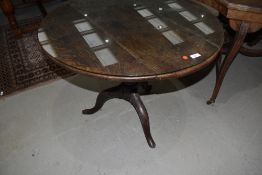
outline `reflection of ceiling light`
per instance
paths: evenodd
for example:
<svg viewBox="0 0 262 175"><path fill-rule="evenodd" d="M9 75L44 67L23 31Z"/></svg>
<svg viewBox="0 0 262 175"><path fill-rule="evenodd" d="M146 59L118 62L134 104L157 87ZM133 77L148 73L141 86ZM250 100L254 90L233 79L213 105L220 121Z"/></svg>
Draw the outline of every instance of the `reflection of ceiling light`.
<svg viewBox="0 0 262 175"><path fill-rule="evenodd" d="M88 14L84 14L85 18L87 15Z"/></svg>
<svg viewBox="0 0 262 175"><path fill-rule="evenodd" d="M162 25L158 25L158 28L161 29L163 28Z"/></svg>
<svg viewBox="0 0 262 175"><path fill-rule="evenodd" d="M134 3L133 6L136 7L138 5Z"/></svg>
<svg viewBox="0 0 262 175"><path fill-rule="evenodd" d="M204 18L205 16L206 15L202 14L201 17Z"/></svg>
<svg viewBox="0 0 262 175"><path fill-rule="evenodd" d="M3 96L4 94L4 92L2 90L0 93L0 96Z"/></svg>
<svg viewBox="0 0 262 175"><path fill-rule="evenodd" d="M109 39L106 39L105 42L108 43L109 43Z"/></svg>
<svg viewBox="0 0 262 175"><path fill-rule="evenodd" d="M162 11L164 9L161 7L159 7L159 11Z"/></svg>
<svg viewBox="0 0 262 175"><path fill-rule="evenodd" d="M199 53L196 53L189 56L193 59L197 58L201 56Z"/></svg>

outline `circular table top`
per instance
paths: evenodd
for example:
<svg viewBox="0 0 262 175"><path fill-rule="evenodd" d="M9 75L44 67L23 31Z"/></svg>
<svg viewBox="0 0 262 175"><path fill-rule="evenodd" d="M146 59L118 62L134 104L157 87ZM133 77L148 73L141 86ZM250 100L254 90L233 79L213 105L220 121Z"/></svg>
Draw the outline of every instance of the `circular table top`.
<svg viewBox="0 0 262 175"><path fill-rule="evenodd" d="M43 21L39 30L38 35L39 41L42 47L50 56L55 61L61 65L79 73L108 79L124 81L135 81L153 79L161 79L171 77L179 77L196 71L211 63L215 58L223 43L223 30L218 20L203 7L188 0L165 1L161 0L124 0L120 1L116 0L73 0L68 4L58 8L49 14Z"/></svg>

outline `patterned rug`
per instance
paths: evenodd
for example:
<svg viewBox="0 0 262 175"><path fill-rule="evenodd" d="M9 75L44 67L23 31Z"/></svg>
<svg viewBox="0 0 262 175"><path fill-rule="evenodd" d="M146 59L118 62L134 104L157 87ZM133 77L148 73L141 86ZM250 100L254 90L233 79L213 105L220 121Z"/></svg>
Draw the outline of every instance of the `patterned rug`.
<svg viewBox="0 0 262 175"><path fill-rule="evenodd" d="M19 40L14 36L14 32L7 26L1 26L0 29L0 98L7 95L14 93L39 84L45 82L67 76L73 75L73 73L63 68L56 64L51 60L48 57L41 49L37 42L37 33L36 31L25 34ZM29 25L33 23L38 23L39 25L40 19L30 19L32 20L22 22L21 25Z"/></svg>

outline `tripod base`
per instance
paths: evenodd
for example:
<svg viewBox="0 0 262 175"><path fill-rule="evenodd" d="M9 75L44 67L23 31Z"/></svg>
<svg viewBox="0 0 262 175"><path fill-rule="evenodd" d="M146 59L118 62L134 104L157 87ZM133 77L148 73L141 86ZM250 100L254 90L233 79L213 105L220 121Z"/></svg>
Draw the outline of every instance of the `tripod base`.
<svg viewBox="0 0 262 175"><path fill-rule="evenodd" d="M132 105L135 109L138 115L149 147L154 148L155 148L156 145L151 135L150 129L149 118L147 111L140 97L140 95L138 91L140 88L144 90L144 93L149 93L152 87L145 82L142 83L123 83L118 86L110 88L99 93L98 97L97 98L96 103L94 107L90 109L86 109L81 112L84 114L92 114L96 112L100 109L101 109L105 102L110 99L117 98L125 100L132 104Z"/></svg>

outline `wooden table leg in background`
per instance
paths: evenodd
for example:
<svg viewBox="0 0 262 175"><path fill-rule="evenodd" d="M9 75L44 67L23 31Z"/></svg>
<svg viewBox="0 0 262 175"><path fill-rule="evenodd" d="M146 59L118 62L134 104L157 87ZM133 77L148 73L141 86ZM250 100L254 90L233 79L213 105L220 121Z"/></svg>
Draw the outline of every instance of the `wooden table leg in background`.
<svg viewBox="0 0 262 175"><path fill-rule="evenodd" d="M261 41L262 41L262 31L261 29L255 33L253 33L251 34L246 42L247 46L248 46L250 47L242 46L240 49L240 53L247 56L252 57L262 57L262 50L261 46L259 49L259 47L255 48L249 48L255 46Z"/></svg>
<svg viewBox="0 0 262 175"><path fill-rule="evenodd" d="M15 30L17 35L20 35L22 32L20 28L19 29L18 24L17 22L14 14L15 14L14 6L13 5L11 1L9 0L0 0L0 6L3 12L6 16L12 29L14 29Z"/></svg>
<svg viewBox="0 0 262 175"><path fill-rule="evenodd" d="M36 3L39 9L42 14L42 15L44 18L47 14L47 12L41 1L42 0L36 0Z"/></svg>
<svg viewBox="0 0 262 175"><path fill-rule="evenodd" d="M228 53L224 59L221 66L219 66L219 70L217 72L218 74L216 79L216 83L211 97L210 100L207 101L207 104L211 104L214 103L218 94L223 81L227 71L238 53L243 43L249 28L249 23L242 21L239 26L239 28L235 35L231 49L228 52Z"/></svg>
<svg viewBox="0 0 262 175"><path fill-rule="evenodd" d="M0 0L0 6L3 12L7 18L9 22L10 26L14 31L16 36L19 37L21 37L23 33L29 32L38 29L39 25L37 24L33 24L23 27L19 26L19 25L15 17L15 10L14 6L11 1L12 0ZM47 13L44 7L41 2L41 0L37 0L36 3L41 12L44 17L45 15L46 17Z"/></svg>
<svg viewBox="0 0 262 175"><path fill-rule="evenodd" d="M246 38L247 33L253 33L253 40L255 35L255 40L249 41L246 43L250 46L254 46L257 43L262 39L262 35L260 30L262 29L262 1L260 0L245 1L241 0L196 0L217 10L221 14L220 17L223 16L222 22L227 24L229 19L229 24L231 29L233 29L236 33L230 49L228 50L226 44L222 50L226 55L226 56L221 65L218 62L217 66L219 69L217 72L217 76L215 87L212 94L211 98L207 102L207 104L211 104L215 102L224 78L226 73L234 59L239 52L246 56L255 57L262 57L262 49L260 48L255 49L246 47L242 44Z"/></svg>
<svg viewBox="0 0 262 175"><path fill-rule="evenodd" d="M247 48L243 46L240 48L240 53L247 56L252 57L262 57L262 49L253 49Z"/></svg>

